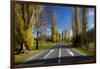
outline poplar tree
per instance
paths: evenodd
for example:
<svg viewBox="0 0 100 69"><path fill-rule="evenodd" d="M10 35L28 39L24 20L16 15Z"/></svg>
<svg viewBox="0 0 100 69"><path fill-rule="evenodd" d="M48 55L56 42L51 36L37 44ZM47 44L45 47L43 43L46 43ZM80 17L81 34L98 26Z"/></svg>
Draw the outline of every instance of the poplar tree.
<svg viewBox="0 0 100 69"><path fill-rule="evenodd" d="M87 46L86 47L87 43L87 38L86 40L87 36L86 33L88 21L88 9L87 8L83 8L83 12L82 15L83 13L82 17L83 21L82 19L82 38L83 48L86 48Z"/></svg>
<svg viewBox="0 0 100 69"><path fill-rule="evenodd" d="M15 6L15 28L16 42L16 48L18 49L18 53L19 53L24 49L22 48L26 49L25 48L28 50L32 50L30 49L34 48L33 42L34 42L33 34L32 30L33 32L34 26L37 22L37 18L38 18L40 11L41 13L42 6L40 5L32 4L22 3L24 4L20 3L16 3Z"/></svg>
<svg viewBox="0 0 100 69"><path fill-rule="evenodd" d="M53 16L52 29L51 38L52 42L57 42L58 38L57 37L57 27L56 18L56 14L54 10L53 12Z"/></svg>
<svg viewBox="0 0 100 69"><path fill-rule="evenodd" d="M78 7L73 7L72 14L72 19L73 19L72 23L73 35L73 41L75 46L79 46L77 45L81 44L81 29L80 16L80 8Z"/></svg>

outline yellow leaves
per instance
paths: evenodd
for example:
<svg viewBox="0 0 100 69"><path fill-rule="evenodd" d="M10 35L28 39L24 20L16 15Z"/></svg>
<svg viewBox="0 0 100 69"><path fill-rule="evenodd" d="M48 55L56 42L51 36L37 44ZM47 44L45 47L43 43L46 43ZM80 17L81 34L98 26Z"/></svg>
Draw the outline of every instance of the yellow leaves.
<svg viewBox="0 0 100 69"><path fill-rule="evenodd" d="M57 28L56 21L56 17L53 13L53 18L52 29L52 33L51 38L53 42L57 42L58 41L57 32Z"/></svg>
<svg viewBox="0 0 100 69"><path fill-rule="evenodd" d="M26 4L27 3L21 4L22 3L17 3L14 5L15 7L14 11L15 15L15 27L16 31L15 29L16 34L16 38L17 38L16 42L19 43L19 47L20 46L20 42L25 42L24 43L28 50L29 49L33 48L33 41L34 41L33 37L33 33L32 33L34 25L37 23L37 20L40 13L43 9L44 8L40 5ZM21 41L19 42L17 41Z"/></svg>
<svg viewBox="0 0 100 69"><path fill-rule="evenodd" d="M22 7L21 4L15 4L15 13L20 12L21 12Z"/></svg>
<svg viewBox="0 0 100 69"><path fill-rule="evenodd" d="M30 28L28 29L24 32L24 40L26 45L28 49L32 49L33 47L33 42L34 38L33 40L32 30Z"/></svg>
<svg viewBox="0 0 100 69"><path fill-rule="evenodd" d="M30 27L28 29L25 29L26 28L26 21L24 20L23 15L24 12L22 12L23 9L22 9L22 5L21 4L15 4L15 28L18 29L17 34L16 34L16 38L18 39L16 41L24 41L25 45L28 49L31 49L33 47L33 35L32 35L32 28ZM30 12L31 10L29 10ZM20 42L19 45L20 45ZM30 6L29 7L30 7ZM30 8L31 9L31 8ZM32 24L31 24L32 25Z"/></svg>

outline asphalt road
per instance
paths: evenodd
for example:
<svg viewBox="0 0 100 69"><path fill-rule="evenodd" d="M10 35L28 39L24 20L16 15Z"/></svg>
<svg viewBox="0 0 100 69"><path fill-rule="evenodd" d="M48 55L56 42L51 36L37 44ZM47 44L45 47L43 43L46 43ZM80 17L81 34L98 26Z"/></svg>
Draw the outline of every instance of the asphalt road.
<svg viewBox="0 0 100 69"><path fill-rule="evenodd" d="M95 60L95 59L90 56L87 56L74 48L67 45L63 43L59 43L50 48L34 56L29 57L28 59L23 62L24 63L19 64L19 66L21 65L34 64L32 65L45 64L67 64L76 63L87 62Z"/></svg>

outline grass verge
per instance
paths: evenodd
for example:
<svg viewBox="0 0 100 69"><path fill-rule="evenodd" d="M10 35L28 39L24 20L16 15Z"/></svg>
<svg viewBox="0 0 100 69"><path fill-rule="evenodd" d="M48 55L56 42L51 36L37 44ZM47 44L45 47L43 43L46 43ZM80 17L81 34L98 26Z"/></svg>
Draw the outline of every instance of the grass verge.
<svg viewBox="0 0 100 69"><path fill-rule="evenodd" d="M15 55L15 64L18 64L22 62L28 58L29 57L38 53L42 52L42 50L31 50L31 51L21 54Z"/></svg>
<svg viewBox="0 0 100 69"><path fill-rule="evenodd" d="M39 49L37 50L34 49L25 53L21 54L15 55L15 64L18 64L22 62L27 59L27 58L35 55L53 46L55 43L49 42L39 42Z"/></svg>
<svg viewBox="0 0 100 69"><path fill-rule="evenodd" d="M88 45L88 49L86 48L79 48L81 47L76 48L76 49L85 54L88 56L94 56L95 55L94 52L94 43L92 42L91 41Z"/></svg>

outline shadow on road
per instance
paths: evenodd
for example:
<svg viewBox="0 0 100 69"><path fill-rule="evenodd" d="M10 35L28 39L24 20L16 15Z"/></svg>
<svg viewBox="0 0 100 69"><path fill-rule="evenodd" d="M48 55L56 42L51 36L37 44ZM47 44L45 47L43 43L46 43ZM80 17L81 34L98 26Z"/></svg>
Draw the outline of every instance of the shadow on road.
<svg viewBox="0 0 100 69"><path fill-rule="evenodd" d="M61 57L60 60L61 58L61 62L60 63L58 62L59 58L55 58L46 59L32 60L22 64L22 65L29 64L37 65L40 64L44 65L47 64L58 64L56 63L60 64L64 64L63 63L65 64L78 63L91 62L95 61L95 57L91 56L72 56L74 57L70 56L66 56L68 57Z"/></svg>
<svg viewBox="0 0 100 69"><path fill-rule="evenodd" d="M43 55L44 57L46 53L47 54L51 49L55 49L56 50L55 54L53 52L53 55L55 55L58 53L60 48L64 50L64 49L68 49L75 48L73 46L69 45L62 44L60 45L61 44L57 44L55 45L49 49L37 58L35 59L30 60L30 61L18 64L15 64L17 68L18 67L22 66L25 65L23 66L28 65L34 65L32 66L41 65L53 65L58 64L56 65L61 64L68 64L66 65L72 64L85 63L89 63L97 61L96 60L94 56L61 56L60 59L60 63L59 61L59 57L56 57L43 59ZM67 54L67 53L66 52L66 54ZM38 58L39 58L39 59L38 60Z"/></svg>

